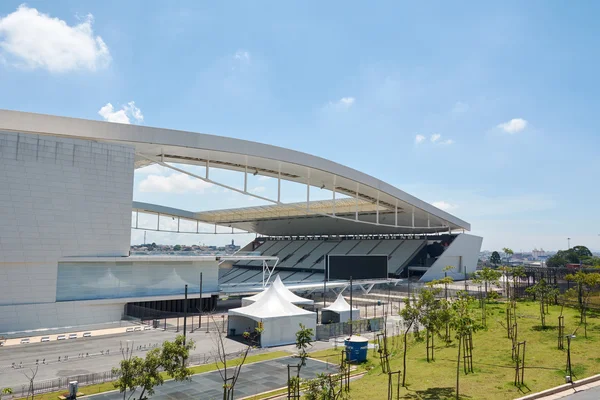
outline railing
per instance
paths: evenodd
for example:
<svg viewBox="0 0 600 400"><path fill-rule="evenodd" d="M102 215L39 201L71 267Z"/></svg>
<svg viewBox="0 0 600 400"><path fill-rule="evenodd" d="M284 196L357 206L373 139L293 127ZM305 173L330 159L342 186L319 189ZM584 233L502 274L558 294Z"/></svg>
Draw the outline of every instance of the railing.
<svg viewBox="0 0 600 400"><path fill-rule="evenodd" d="M352 324L348 322L325 324L327 325L318 325L316 331L316 340L327 340L330 338L344 335L355 334L361 334L367 332L377 331L383 328L384 318L372 318L370 319L364 319L352 321Z"/></svg>
<svg viewBox="0 0 600 400"><path fill-rule="evenodd" d="M79 386L85 386L115 381L120 375L112 371L105 371L96 373L75 375L72 376L37 382L34 382L33 388L35 394L55 392L63 390L67 393L69 382L77 381ZM190 355L187 361L187 365L191 366L200 365L204 365L212 363L216 360L214 355L210 353ZM24 383L20 385L12 385L13 395L3 395L2 399L14 399L27 397L30 389L29 383ZM242 351L238 351L227 354L227 359L232 359L241 356ZM251 349L251 353L259 353L269 351L265 349Z"/></svg>

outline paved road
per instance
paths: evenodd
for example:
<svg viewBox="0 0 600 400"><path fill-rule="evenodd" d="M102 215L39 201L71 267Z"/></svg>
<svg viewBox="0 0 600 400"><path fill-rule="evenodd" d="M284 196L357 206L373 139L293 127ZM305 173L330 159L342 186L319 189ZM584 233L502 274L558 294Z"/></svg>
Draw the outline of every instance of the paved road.
<svg viewBox="0 0 600 400"><path fill-rule="evenodd" d="M115 335L57 341L14 346L0 347L0 387L11 387L17 389L27 382L23 372L29 372L30 367L35 367L37 359L39 366L36 382L77 375L109 371L118 364L122 357L120 347L134 346L134 355L143 356L152 345L159 345L166 340L173 340L178 334L172 331L152 330ZM196 349L190 354L208 354L212 352L214 347L212 335L204 332L188 333L188 337L196 341ZM240 351L244 345L226 338L226 352ZM14 362L17 368L11 368Z"/></svg>
<svg viewBox="0 0 600 400"><path fill-rule="evenodd" d="M297 365L299 359L290 357L281 358L247 365L243 367L236 385L234 396L237 399L277 389L286 386L287 378L287 365ZM220 400L223 396L222 387L223 383L217 371L193 376L190 382L183 382L167 381L163 386L157 387L152 399L157 400L192 399ZM305 366L301 369L301 378L313 378L319 373L336 372L335 366L322 362L308 359ZM121 400L123 395L118 392L114 391L90 396L90 400ZM85 392L85 387L80 390Z"/></svg>
<svg viewBox="0 0 600 400"><path fill-rule="evenodd" d="M560 398L566 400L596 400L600 399L600 386L597 386L592 388L585 390L580 391L574 394L564 397Z"/></svg>

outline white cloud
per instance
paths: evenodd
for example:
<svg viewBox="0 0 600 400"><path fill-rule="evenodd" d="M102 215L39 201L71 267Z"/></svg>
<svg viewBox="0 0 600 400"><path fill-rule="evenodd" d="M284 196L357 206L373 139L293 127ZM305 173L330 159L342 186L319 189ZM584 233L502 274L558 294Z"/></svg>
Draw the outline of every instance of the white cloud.
<svg viewBox="0 0 600 400"><path fill-rule="evenodd" d="M520 132L524 130L528 124L529 123L525 120L521 118L516 118L504 123L499 124L497 127L505 131L506 133L513 134Z"/></svg>
<svg viewBox="0 0 600 400"><path fill-rule="evenodd" d="M271 179L271 177L262 175L258 177L258 180L261 181L267 181Z"/></svg>
<svg viewBox="0 0 600 400"><path fill-rule="evenodd" d="M469 104L458 101L455 104L452 111L455 114L459 114L467 112L470 108Z"/></svg>
<svg viewBox="0 0 600 400"><path fill-rule="evenodd" d="M353 97L343 97L339 100L334 102L330 102L327 104L327 108L334 109L334 110L343 111L347 110L352 107L355 102L355 98Z"/></svg>
<svg viewBox="0 0 600 400"><path fill-rule="evenodd" d="M0 57L6 62L19 66L30 68L43 68L53 72L64 72L83 69L94 70L107 66L111 60L109 49L100 36L95 36L92 28L93 22L93 16L89 13L78 25L70 26L63 20L51 17L23 4L12 13L0 19Z"/></svg>
<svg viewBox="0 0 600 400"><path fill-rule="evenodd" d="M115 111L114 106L110 103L108 103L99 110L98 114L102 116L105 121L118 123L129 124L132 122L139 123L143 122L144 117L140 109L136 107L134 101L130 101L119 110Z"/></svg>
<svg viewBox="0 0 600 400"><path fill-rule="evenodd" d="M415 137L415 144L420 144L426 139L424 135L418 134Z"/></svg>
<svg viewBox="0 0 600 400"><path fill-rule="evenodd" d="M443 145L450 145L454 143L454 140L450 139L445 140L440 142L438 142L438 144Z"/></svg>
<svg viewBox="0 0 600 400"><path fill-rule="evenodd" d="M438 141L441 137L441 134L432 134L430 140L431 138L431 142L434 143Z"/></svg>
<svg viewBox="0 0 600 400"><path fill-rule="evenodd" d="M251 60L251 57L249 52L244 50L239 50L235 53L234 58L234 59L239 61L240 62L244 63L249 64Z"/></svg>
<svg viewBox="0 0 600 400"><path fill-rule="evenodd" d="M249 191L252 193L257 194L265 192L266 188L263 186L257 186L259 187L255 187Z"/></svg>
<svg viewBox="0 0 600 400"><path fill-rule="evenodd" d="M458 206L456 205L451 204L444 201L435 201L437 202L433 202L432 205L442 210L447 211L452 210L458 208Z"/></svg>
<svg viewBox="0 0 600 400"><path fill-rule="evenodd" d="M169 176L149 175L139 183L139 191L144 192L173 193L181 194L190 192L199 193L204 193L204 191L212 186L212 184L182 173L175 173Z"/></svg>

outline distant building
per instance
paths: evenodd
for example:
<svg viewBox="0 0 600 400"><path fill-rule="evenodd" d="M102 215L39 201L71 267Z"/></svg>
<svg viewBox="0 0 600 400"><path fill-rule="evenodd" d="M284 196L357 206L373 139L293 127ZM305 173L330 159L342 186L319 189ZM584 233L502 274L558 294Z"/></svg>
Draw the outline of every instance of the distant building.
<svg viewBox="0 0 600 400"><path fill-rule="evenodd" d="M534 259L538 259L546 256L546 251L543 250L543 248L538 250L539 249L535 248L532 251L532 255Z"/></svg>

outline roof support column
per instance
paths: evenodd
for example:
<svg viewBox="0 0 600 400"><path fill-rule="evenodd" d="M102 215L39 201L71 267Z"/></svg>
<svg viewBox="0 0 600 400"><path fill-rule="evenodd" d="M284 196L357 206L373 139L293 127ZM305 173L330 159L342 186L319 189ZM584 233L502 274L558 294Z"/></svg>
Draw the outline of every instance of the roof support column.
<svg viewBox="0 0 600 400"><path fill-rule="evenodd" d="M356 189L355 206L355 220L358 221L358 209L359 191L359 184L357 181Z"/></svg>
<svg viewBox="0 0 600 400"><path fill-rule="evenodd" d="M245 158L246 160L244 172L244 192L247 192L247 186L248 176L247 155Z"/></svg>
<svg viewBox="0 0 600 400"><path fill-rule="evenodd" d="M333 201L332 208L332 215L335 216L336 212L336 207L335 209L336 201L336 175L333 176L332 201Z"/></svg>
<svg viewBox="0 0 600 400"><path fill-rule="evenodd" d="M278 184L277 203L281 203L281 162L279 162L278 171Z"/></svg>
<svg viewBox="0 0 600 400"><path fill-rule="evenodd" d="M412 227L415 228L415 209L413 205L412 210Z"/></svg>
<svg viewBox="0 0 600 400"><path fill-rule="evenodd" d="M209 179L209 175L210 161L208 160L206 161L206 165L205 178L208 179Z"/></svg>
<svg viewBox="0 0 600 400"><path fill-rule="evenodd" d="M376 224L379 224L379 201L380 193L378 190L377 194L376 211Z"/></svg>
<svg viewBox="0 0 600 400"><path fill-rule="evenodd" d="M139 214L139 210L137 211L136 212L136 221L135 226L137 230L138 228Z"/></svg>
<svg viewBox="0 0 600 400"><path fill-rule="evenodd" d="M161 230L160 229L160 213L157 213L157 231Z"/></svg>
<svg viewBox="0 0 600 400"><path fill-rule="evenodd" d="M178 216L177 223L177 231L179 234L180 230L180 219Z"/></svg>
<svg viewBox="0 0 600 400"><path fill-rule="evenodd" d="M307 169L307 183L306 190L307 188L306 197L306 206L307 212L310 208L309 204L310 200L310 169Z"/></svg>
<svg viewBox="0 0 600 400"><path fill-rule="evenodd" d="M395 212L395 226L398 226L398 210L397 201L396 199Z"/></svg>

